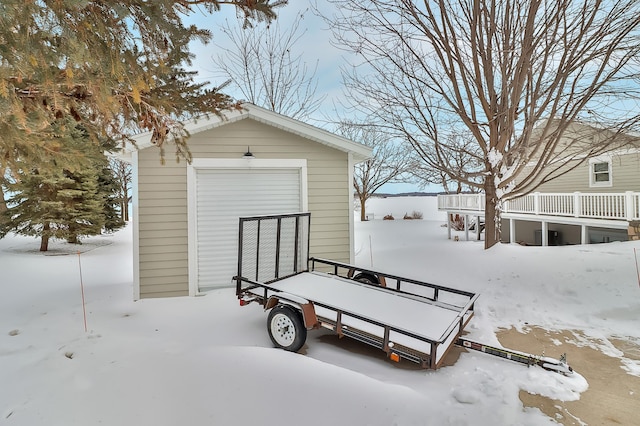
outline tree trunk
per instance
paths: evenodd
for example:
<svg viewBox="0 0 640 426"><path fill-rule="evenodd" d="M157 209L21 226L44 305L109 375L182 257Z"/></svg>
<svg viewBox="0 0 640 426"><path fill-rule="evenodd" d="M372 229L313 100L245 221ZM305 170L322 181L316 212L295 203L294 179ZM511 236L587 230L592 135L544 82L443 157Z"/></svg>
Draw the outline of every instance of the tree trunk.
<svg viewBox="0 0 640 426"><path fill-rule="evenodd" d="M500 216L500 210L497 206L499 201L496 194L496 188L495 188L493 176L489 174L485 181L485 220L485 250L493 246L500 241L500 228L499 223L501 219Z"/></svg>
<svg viewBox="0 0 640 426"><path fill-rule="evenodd" d="M2 184L0 184L0 215L7 211L8 209L5 198L4 189L2 186Z"/></svg>
<svg viewBox="0 0 640 426"><path fill-rule="evenodd" d="M43 230L41 238L40 251L46 251L48 250L49 236L50 224L46 222L43 226Z"/></svg>
<svg viewBox="0 0 640 426"><path fill-rule="evenodd" d="M366 221L366 206L365 208L367 198L362 194L358 196L360 197L359 198L361 207L361 215L360 220L362 221Z"/></svg>
<svg viewBox="0 0 640 426"><path fill-rule="evenodd" d="M0 186L0 225L3 223L4 219L4 215L5 213L8 209L6 202L4 198L4 194L2 193L1 184Z"/></svg>

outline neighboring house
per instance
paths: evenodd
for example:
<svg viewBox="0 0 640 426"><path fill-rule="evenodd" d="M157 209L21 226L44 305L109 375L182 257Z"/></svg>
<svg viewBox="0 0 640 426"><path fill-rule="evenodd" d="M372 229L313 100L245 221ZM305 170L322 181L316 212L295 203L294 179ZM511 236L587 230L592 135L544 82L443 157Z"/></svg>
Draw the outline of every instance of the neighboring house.
<svg viewBox="0 0 640 426"><path fill-rule="evenodd" d="M244 111L227 112L224 119L214 116L187 123L190 134L189 147L194 159L190 165L185 161L176 162L168 157L165 165L161 165L159 151L151 148L151 134L142 134L135 137L139 149L130 151L134 177L133 210L134 266L134 298L196 295L208 290L231 286L237 267L238 217L307 211L311 212L310 255L346 262L354 262L353 233L353 165L371 156L369 148L309 125L252 105L244 105ZM173 147L167 142L166 151L171 156Z"/></svg>
<svg viewBox="0 0 640 426"><path fill-rule="evenodd" d="M533 193L504 202L501 230L502 241L515 242L531 245L553 245L594 243L629 240L629 222L640 220L640 136L618 135L619 143L614 144L609 151L588 157L563 159L561 152L553 167L560 166L552 180L541 184ZM438 209L451 213L477 217L482 222L484 207L484 195L461 194L439 196ZM606 131L584 123L573 123L566 133L567 137L582 138L587 142L603 138Z"/></svg>

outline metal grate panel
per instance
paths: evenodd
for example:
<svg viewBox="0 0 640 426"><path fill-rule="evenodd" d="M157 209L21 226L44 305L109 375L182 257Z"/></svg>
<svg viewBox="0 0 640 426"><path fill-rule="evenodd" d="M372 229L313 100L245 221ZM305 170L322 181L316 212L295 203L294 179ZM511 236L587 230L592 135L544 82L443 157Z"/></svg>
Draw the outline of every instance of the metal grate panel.
<svg viewBox="0 0 640 426"><path fill-rule="evenodd" d="M308 270L310 218L310 213L297 213L293 214L276 215L240 218L239 223L238 280L241 278L262 283L266 283L301 272Z"/></svg>

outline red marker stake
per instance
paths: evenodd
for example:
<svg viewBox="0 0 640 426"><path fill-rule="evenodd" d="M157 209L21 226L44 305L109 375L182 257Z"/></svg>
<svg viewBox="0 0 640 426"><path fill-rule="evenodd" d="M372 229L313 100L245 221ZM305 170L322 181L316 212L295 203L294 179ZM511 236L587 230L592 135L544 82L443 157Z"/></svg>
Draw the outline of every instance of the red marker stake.
<svg viewBox="0 0 640 426"><path fill-rule="evenodd" d="M84 289L82 275L80 256L80 252L78 250L77 255L78 253L78 259L80 278L81 295L82 299L83 316L84 322L84 329L86 333L87 331L87 321L85 303Z"/></svg>

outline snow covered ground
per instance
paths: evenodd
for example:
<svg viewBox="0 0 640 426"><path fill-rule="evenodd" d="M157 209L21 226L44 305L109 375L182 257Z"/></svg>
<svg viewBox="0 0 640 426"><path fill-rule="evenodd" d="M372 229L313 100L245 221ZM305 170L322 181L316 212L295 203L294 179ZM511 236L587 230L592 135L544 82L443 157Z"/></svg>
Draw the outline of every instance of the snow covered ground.
<svg viewBox="0 0 640 426"><path fill-rule="evenodd" d="M430 372L388 363L381 351L360 348L323 331L311 331L302 355L273 349L266 331L266 314L256 305L239 307L232 289L216 290L202 297L132 301L131 228L109 236L90 238L81 248L82 254L61 243L48 255L39 254L37 240L18 237L0 239L0 425L302 425L536 425L556 423L537 409L524 408L517 395L521 389L562 400L575 400L590 386L581 374L566 377L537 368L530 368L479 353L463 353L455 365ZM542 247L499 245L486 252L480 242L447 240L443 216L435 210L435 198L413 198L371 200L370 210L379 213L400 211L422 210L425 220L356 222L357 264L440 284L481 292L475 315L467 329L474 339L497 345L496 329L514 327L526 331L530 324L553 330L572 329L604 342L598 349L613 357L624 357L607 339L615 336L639 344L640 291L633 250L640 252L640 241L586 246ZM640 365L632 360L623 359L627 374L640 376ZM80 276L84 285L88 332L84 329ZM546 356L559 356L547 350Z"/></svg>

